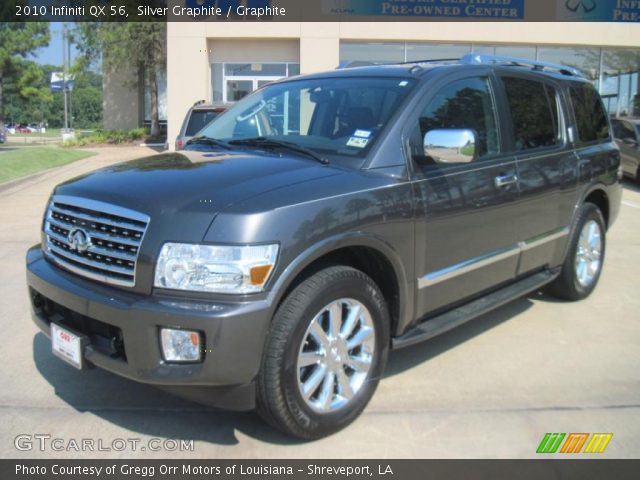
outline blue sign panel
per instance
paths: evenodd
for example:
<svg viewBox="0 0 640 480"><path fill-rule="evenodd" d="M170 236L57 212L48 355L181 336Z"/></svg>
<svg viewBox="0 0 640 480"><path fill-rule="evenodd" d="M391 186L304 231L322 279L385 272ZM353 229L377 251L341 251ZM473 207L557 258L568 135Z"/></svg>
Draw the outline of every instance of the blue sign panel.
<svg viewBox="0 0 640 480"><path fill-rule="evenodd" d="M524 18L525 12L524 4L525 0L323 0L323 14L334 15L425 17L442 18L455 18L497 20L520 20Z"/></svg>
<svg viewBox="0 0 640 480"><path fill-rule="evenodd" d="M640 22L640 1L636 0L559 0L557 4L557 10L556 12L557 20L592 21L631 22Z"/></svg>

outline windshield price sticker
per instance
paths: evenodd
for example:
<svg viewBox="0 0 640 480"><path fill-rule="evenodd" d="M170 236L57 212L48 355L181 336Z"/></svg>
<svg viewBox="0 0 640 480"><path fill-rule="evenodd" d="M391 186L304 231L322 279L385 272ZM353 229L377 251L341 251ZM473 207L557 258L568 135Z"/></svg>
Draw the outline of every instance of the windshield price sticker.
<svg viewBox="0 0 640 480"><path fill-rule="evenodd" d="M352 136L347 143L347 146L351 147L360 148L365 148L369 142L369 140L365 138L363 138Z"/></svg>

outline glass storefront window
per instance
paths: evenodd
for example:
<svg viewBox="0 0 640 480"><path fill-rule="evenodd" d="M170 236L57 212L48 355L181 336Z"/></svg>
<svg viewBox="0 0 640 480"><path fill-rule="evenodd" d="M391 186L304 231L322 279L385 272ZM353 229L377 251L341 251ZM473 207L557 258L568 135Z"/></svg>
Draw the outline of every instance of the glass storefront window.
<svg viewBox="0 0 640 480"><path fill-rule="evenodd" d="M500 56L506 56L536 60L536 46L496 46L495 51L495 55Z"/></svg>
<svg viewBox="0 0 640 480"><path fill-rule="evenodd" d="M263 63L256 62L252 63L213 63L211 66L212 102L235 102L257 89L271 82L290 76L299 75L301 66L297 63Z"/></svg>
<svg viewBox="0 0 640 480"><path fill-rule="evenodd" d="M536 47L534 46L496 45L474 44L473 47L473 53L480 54L515 57L519 58L532 59L532 60L536 59Z"/></svg>
<svg viewBox="0 0 640 480"><path fill-rule="evenodd" d="M223 98L223 90L224 86L223 77L224 77L223 70L224 64L220 63L214 63L211 67L212 91L212 101L217 102L221 102Z"/></svg>
<svg viewBox="0 0 640 480"><path fill-rule="evenodd" d="M398 43L370 42L342 42L340 45L340 62L359 61L363 61L384 63L401 62L405 61L405 42Z"/></svg>
<svg viewBox="0 0 640 480"><path fill-rule="evenodd" d="M286 76L287 72L286 64L266 63L245 63L241 64L231 63L227 63L225 66L225 76L275 76L282 77Z"/></svg>
<svg viewBox="0 0 640 480"><path fill-rule="evenodd" d="M471 45L459 44L439 44L417 43L407 43L406 48L406 61L411 61L433 59L457 59L471 52Z"/></svg>
<svg viewBox="0 0 640 480"><path fill-rule="evenodd" d="M541 47L538 48L538 59L541 61L558 64L565 65L576 68L580 71L590 80L594 82L598 79L598 75L600 58L600 49L594 48L549 47Z"/></svg>
<svg viewBox="0 0 640 480"><path fill-rule="evenodd" d="M638 95L640 64L640 50L634 49L602 49L602 61L603 69L601 73L601 81L600 92L610 114L617 116L640 115L640 99Z"/></svg>
<svg viewBox="0 0 640 480"><path fill-rule="evenodd" d="M496 53L496 47L492 45L477 44L473 44L472 48L472 52L478 54L495 55Z"/></svg>
<svg viewBox="0 0 640 480"><path fill-rule="evenodd" d="M431 59L459 58L468 53L516 57L569 66L577 69L598 88L609 114L616 116L632 115L640 117L640 49L608 49L581 47L562 47L535 45L445 44L421 42L359 42L349 41L340 43L340 63L352 61L364 61L380 63L393 63Z"/></svg>

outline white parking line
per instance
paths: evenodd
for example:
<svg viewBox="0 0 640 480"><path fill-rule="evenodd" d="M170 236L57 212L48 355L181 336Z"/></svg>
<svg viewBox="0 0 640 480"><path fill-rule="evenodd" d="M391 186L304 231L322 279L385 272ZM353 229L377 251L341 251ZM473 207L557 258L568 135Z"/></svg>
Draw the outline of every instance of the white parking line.
<svg viewBox="0 0 640 480"><path fill-rule="evenodd" d="M640 204L639 204L632 202L627 201L623 201L622 203L623 205L638 209L640 209Z"/></svg>

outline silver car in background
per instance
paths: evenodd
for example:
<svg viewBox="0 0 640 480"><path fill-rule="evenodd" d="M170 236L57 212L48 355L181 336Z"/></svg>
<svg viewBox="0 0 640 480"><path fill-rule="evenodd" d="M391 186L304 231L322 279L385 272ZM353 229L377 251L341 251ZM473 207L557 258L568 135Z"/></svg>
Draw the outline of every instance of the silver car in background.
<svg viewBox="0 0 640 480"><path fill-rule="evenodd" d="M640 184L640 118L618 118L612 120L613 131L615 140L621 152L623 170L625 175L630 177L636 180Z"/></svg>
<svg viewBox="0 0 640 480"><path fill-rule="evenodd" d="M179 133L176 139L175 146L175 150L182 150L187 142L191 138L208 124L229 108L233 104L220 102L208 103L202 100L195 103L189 110L186 115Z"/></svg>

